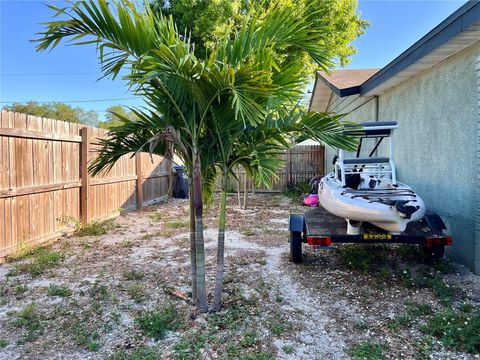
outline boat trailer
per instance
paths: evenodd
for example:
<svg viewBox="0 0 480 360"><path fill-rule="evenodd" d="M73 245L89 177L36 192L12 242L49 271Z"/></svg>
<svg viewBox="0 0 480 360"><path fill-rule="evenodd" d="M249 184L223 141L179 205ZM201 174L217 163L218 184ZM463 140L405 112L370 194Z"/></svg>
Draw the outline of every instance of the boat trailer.
<svg viewBox="0 0 480 360"><path fill-rule="evenodd" d="M392 234L366 222L362 226L362 231L357 235L349 235L346 230L345 219L335 216L319 206L302 214L291 214L289 220L290 242L290 260L294 263L302 263L303 257L303 245L328 247L336 243L389 244L415 244L420 246L425 260L443 258L445 246L452 246L452 237L444 233L446 227L440 216L428 210L421 220L408 223L405 231L399 234Z"/></svg>

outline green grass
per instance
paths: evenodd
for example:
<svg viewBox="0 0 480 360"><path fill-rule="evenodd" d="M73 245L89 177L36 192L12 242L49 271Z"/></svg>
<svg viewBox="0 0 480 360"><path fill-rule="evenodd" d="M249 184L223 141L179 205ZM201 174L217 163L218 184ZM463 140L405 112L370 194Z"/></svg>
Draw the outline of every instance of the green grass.
<svg viewBox="0 0 480 360"><path fill-rule="evenodd" d="M178 220L174 221L170 221L165 224L166 227L170 229L177 229L189 227L190 223L189 221L185 221Z"/></svg>
<svg viewBox="0 0 480 360"><path fill-rule="evenodd" d="M207 335L200 332L194 332L185 335L174 345L173 350L173 354L175 359L182 360L195 360L199 358L200 352L205 346L207 339Z"/></svg>
<svg viewBox="0 0 480 360"><path fill-rule="evenodd" d="M72 290L67 286L66 285L62 285L50 284L48 288L47 289L47 295L50 296L68 297L72 294Z"/></svg>
<svg viewBox="0 0 480 360"><path fill-rule="evenodd" d="M0 348L4 348L8 346L9 343L8 342L6 339L0 339Z"/></svg>
<svg viewBox="0 0 480 360"><path fill-rule="evenodd" d="M385 258L385 251L384 247L376 246L371 246L360 244L351 244L338 249L338 252L341 262L350 269L359 271L366 272L378 267L382 270L384 268Z"/></svg>
<svg viewBox="0 0 480 360"><path fill-rule="evenodd" d="M15 266L15 273L28 273L33 276L38 276L44 274L46 270L50 269L56 266L62 259L62 255L58 252L53 250L51 246L45 247L39 247L34 249L27 255L25 255L25 262L19 264Z"/></svg>
<svg viewBox="0 0 480 360"><path fill-rule="evenodd" d="M83 224L76 222L75 225L76 226L75 235L79 237L94 236L100 236L105 234L116 227L115 222L114 224L115 219L107 219L109 220L98 221L94 221L87 224Z"/></svg>
<svg viewBox="0 0 480 360"><path fill-rule="evenodd" d="M412 317L416 317L429 315L433 313L433 311L430 305L417 303L416 302L406 301L405 304L407 308L407 314Z"/></svg>
<svg viewBox="0 0 480 360"><path fill-rule="evenodd" d="M444 311L435 313L421 329L425 334L437 337L445 346L461 351L464 351L475 354L480 354L480 309L473 309L467 306L459 310L455 310L450 308Z"/></svg>
<svg viewBox="0 0 480 360"><path fill-rule="evenodd" d="M86 348L91 351L95 351L99 349L100 345L99 338L100 340L100 336L96 330L89 328L85 322L78 322L72 329L73 341L77 346L81 346Z"/></svg>
<svg viewBox="0 0 480 360"><path fill-rule="evenodd" d="M162 359L159 353L155 350L151 348L145 347L141 347L143 348L139 348L131 350L120 350L116 352L112 355L107 358L109 360L157 360Z"/></svg>
<svg viewBox="0 0 480 360"><path fill-rule="evenodd" d="M141 280L143 279L145 275L143 271L129 270L130 271L125 271L123 274L123 278L130 281L133 280Z"/></svg>
<svg viewBox="0 0 480 360"><path fill-rule="evenodd" d="M156 340L159 340L165 337L167 331L175 330L181 327L181 320L179 320L179 313L173 305L170 305L160 310L147 310L135 318L135 322L139 328L143 331L144 334Z"/></svg>
<svg viewBox="0 0 480 360"><path fill-rule="evenodd" d="M25 332L24 340L28 342L36 340L43 332L43 324L42 322L43 318L37 309L37 305L35 303L31 303L21 310L21 311L13 313L14 319L12 323L16 328L22 328Z"/></svg>
<svg viewBox="0 0 480 360"><path fill-rule="evenodd" d="M155 221L161 221L163 217L163 214L157 211L155 212L151 212L153 213L149 214L149 218Z"/></svg>
<svg viewBox="0 0 480 360"><path fill-rule="evenodd" d="M248 236L246 237L255 236L257 234L255 230L253 229L246 229L242 232L244 234L242 235Z"/></svg>
<svg viewBox="0 0 480 360"><path fill-rule="evenodd" d="M89 290L89 294L92 299L99 301L107 300L109 298L108 289L106 285L102 284L98 281L97 280Z"/></svg>
<svg viewBox="0 0 480 360"><path fill-rule="evenodd" d="M147 296L147 294L145 290L145 286L142 284L135 284L137 283L129 285L126 289L126 291L130 298L134 300L135 302L139 303L143 301Z"/></svg>
<svg viewBox="0 0 480 360"><path fill-rule="evenodd" d="M20 285L16 285L14 289L14 294L17 296L23 295L28 289L29 288L25 285L24 285L18 284Z"/></svg>
<svg viewBox="0 0 480 360"><path fill-rule="evenodd" d="M365 341L354 345L349 349L348 353L353 359L364 360L379 360L383 359L385 354L388 350L387 345L375 342Z"/></svg>

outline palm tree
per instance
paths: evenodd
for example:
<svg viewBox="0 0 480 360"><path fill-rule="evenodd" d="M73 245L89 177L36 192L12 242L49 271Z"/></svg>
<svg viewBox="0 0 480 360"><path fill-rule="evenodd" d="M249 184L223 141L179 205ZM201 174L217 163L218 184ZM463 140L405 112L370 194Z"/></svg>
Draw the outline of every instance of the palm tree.
<svg viewBox="0 0 480 360"><path fill-rule="evenodd" d="M48 5L63 19L47 22L37 41L37 51L53 49L64 39L75 45L96 44L104 77L116 78L124 68L127 74L122 77L136 94L143 97L148 107L144 109L132 109L138 119L111 129L108 138L101 141L102 147L98 157L89 168L94 173L108 169L122 156L133 152L146 151L169 157L174 151L182 158L192 179L190 211L191 227L192 296L200 311L208 310L205 281L205 260L203 230L203 198L205 186L210 184L216 165L221 164L224 179L233 163L247 160L231 158L244 129L261 127L272 113L300 96L303 79L294 76L299 70L297 64L284 65L279 72L278 65L279 53L291 47L302 49L323 67L329 62L329 55L311 40L322 36L322 32L313 26L315 13L305 18L294 13L279 0L272 2L271 9L263 19L248 16L240 32L232 39L226 38L204 59L196 58L188 37L179 33L172 20L152 12L148 5L141 9L129 0L112 1L77 1L64 8ZM226 141L226 130L231 139Z"/></svg>

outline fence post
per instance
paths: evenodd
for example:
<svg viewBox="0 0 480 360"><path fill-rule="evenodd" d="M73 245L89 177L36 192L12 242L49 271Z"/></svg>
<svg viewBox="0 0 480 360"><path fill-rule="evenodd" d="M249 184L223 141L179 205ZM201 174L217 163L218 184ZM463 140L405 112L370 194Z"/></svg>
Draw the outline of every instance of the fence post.
<svg viewBox="0 0 480 360"><path fill-rule="evenodd" d="M291 179L291 149L289 148L287 149L286 164L286 177L287 181L286 182L285 187L287 187L290 185Z"/></svg>
<svg viewBox="0 0 480 360"><path fill-rule="evenodd" d="M137 204L137 209L142 211L143 207L143 184L142 169L142 165L141 161L142 155L139 151L135 154L136 170L136 174L137 178L136 182Z"/></svg>
<svg viewBox="0 0 480 360"><path fill-rule="evenodd" d="M90 210L89 206L90 190L90 175L88 171L88 163L90 150L91 134L92 129L88 127L85 127L81 129L82 144L81 142L81 198L80 202L81 222L86 225L90 220Z"/></svg>

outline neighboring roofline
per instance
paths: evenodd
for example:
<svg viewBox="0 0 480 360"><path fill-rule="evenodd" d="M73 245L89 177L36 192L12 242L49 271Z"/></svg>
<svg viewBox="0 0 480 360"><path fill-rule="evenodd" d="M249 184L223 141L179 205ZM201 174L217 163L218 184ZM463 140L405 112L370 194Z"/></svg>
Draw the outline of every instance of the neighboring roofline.
<svg viewBox="0 0 480 360"><path fill-rule="evenodd" d="M480 1L476 0L470 0L457 10L405 51L366 81L360 87L360 95L368 93L387 80L414 63L418 60L465 30L476 22L480 20Z"/></svg>
<svg viewBox="0 0 480 360"><path fill-rule="evenodd" d="M337 87L333 84L326 78L322 76L321 72L317 71L316 76L314 87L313 89L317 88L316 87L318 78L320 78L324 84L325 84L336 94L341 97L349 96L351 95L358 94L360 90L361 85L341 89ZM313 95L312 98L313 100Z"/></svg>

